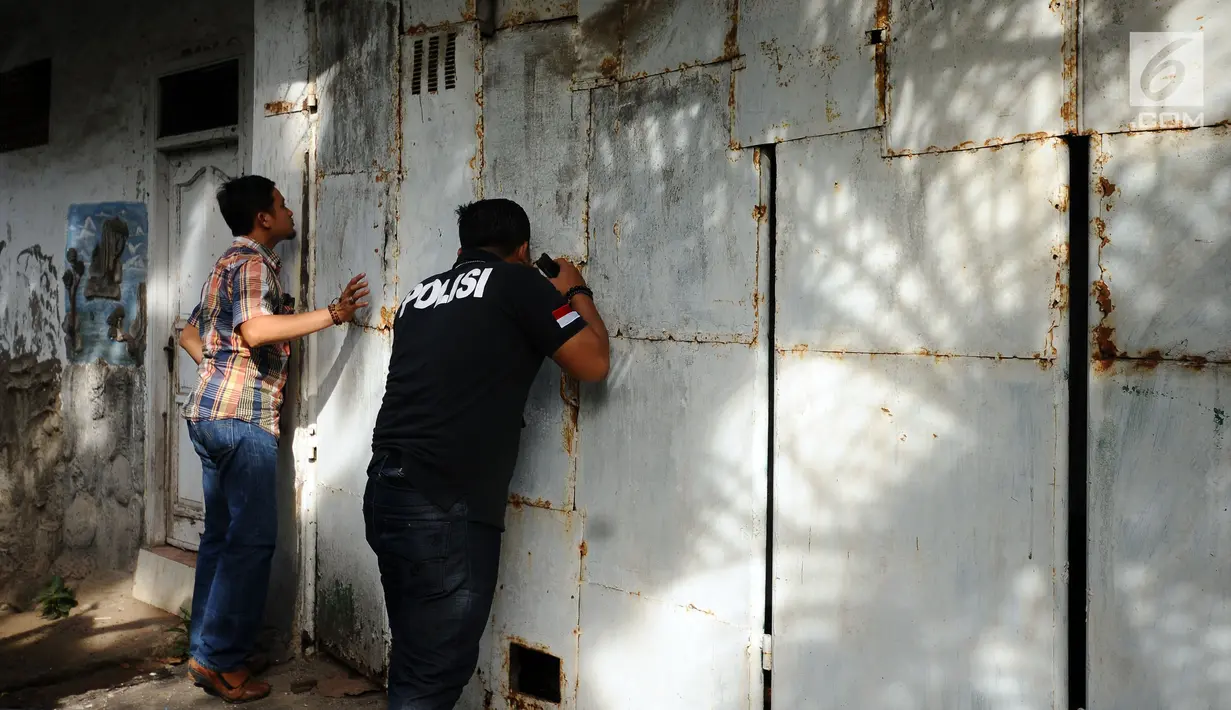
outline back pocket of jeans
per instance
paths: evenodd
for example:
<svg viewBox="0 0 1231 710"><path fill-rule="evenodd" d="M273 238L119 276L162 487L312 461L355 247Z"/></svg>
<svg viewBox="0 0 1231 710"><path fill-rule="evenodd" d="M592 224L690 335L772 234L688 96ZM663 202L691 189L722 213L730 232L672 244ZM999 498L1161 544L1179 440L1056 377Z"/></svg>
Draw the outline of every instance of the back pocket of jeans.
<svg viewBox="0 0 1231 710"><path fill-rule="evenodd" d="M394 586L404 595L416 598L437 596L450 591L446 583L449 569L455 565L451 542L451 523L443 521L409 521L395 523L385 528L380 534L381 551L388 556L385 573L393 578Z"/></svg>

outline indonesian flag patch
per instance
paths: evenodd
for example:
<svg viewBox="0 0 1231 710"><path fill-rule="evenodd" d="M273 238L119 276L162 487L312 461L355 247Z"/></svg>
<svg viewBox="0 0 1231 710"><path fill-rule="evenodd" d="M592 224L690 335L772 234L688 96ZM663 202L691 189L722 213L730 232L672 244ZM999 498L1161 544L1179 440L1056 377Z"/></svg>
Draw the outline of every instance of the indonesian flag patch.
<svg viewBox="0 0 1231 710"><path fill-rule="evenodd" d="M567 304L556 309L553 314L559 327L563 328L580 318L580 315Z"/></svg>

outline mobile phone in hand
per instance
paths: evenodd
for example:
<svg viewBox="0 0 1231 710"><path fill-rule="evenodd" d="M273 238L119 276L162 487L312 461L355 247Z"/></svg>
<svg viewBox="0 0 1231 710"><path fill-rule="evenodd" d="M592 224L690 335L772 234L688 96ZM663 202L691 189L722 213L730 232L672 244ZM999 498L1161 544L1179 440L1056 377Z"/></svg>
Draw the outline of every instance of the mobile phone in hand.
<svg viewBox="0 0 1231 710"><path fill-rule="evenodd" d="M542 253L539 258L535 261L535 266L549 279L558 276L560 269L559 265L546 253Z"/></svg>

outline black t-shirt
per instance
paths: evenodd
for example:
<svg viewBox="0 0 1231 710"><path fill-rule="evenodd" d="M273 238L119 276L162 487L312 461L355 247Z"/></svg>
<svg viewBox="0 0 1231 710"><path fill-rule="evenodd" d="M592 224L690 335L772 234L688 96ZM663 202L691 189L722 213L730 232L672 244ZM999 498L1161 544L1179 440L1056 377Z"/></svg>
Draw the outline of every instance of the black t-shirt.
<svg viewBox="0 0 1231 710"><path fill-rule="evenodd" d="M508 489L517 457L525 403L542 361L585 327L585 322L537 268L509 263L483 250L463 250L453 268L416 284L399 305L393 328L394 337L385 396L374 427L373 450L396 452L408 482L445 509L464 496L472 519L502 528Z"/></svg>

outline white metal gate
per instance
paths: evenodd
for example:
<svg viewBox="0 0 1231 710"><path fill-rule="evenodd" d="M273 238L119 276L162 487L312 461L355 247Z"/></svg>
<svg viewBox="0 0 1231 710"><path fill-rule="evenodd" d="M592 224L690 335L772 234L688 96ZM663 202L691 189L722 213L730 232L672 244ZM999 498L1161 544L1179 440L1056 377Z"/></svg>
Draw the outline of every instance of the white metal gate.
<svg viewBox="0 0 1231 710"><path fill-rule="evenodd" d="M316 185L316 302L326 303L353 272L367 271L378 304L363 323L316 338L313 360L318 439L318 635L330 649L369 670L383 668L386 632L375 561L363 540L359 502L372 422L383 390L392 309L405 285L447 264L456 248L451 209L474 197L512 196L531 212L536 249L581 260L613 335L613 372L605 386L579 389L549 363L535 384L507 522L500 594L465 708L560 707L587 710L763 707L761 662L772 666L772 700L779 708L1056 708L1086 698L1090 707L1224 707L1225 511L1224 403L1218 394L1229 310L1221 308L1227 193L1226 127L1138 135L1125 108L1128 29L1221 31L1229 14L1202 0L1161 8L1144 0L991 1L978 7L913 0L705 0L661 2L509 0L498 4L494 37L479 36L481 2L317 2L318 166ZM560 702L529 699L511 680L517 646L559 659ZM1068 585L1086 579L1085 548L1069 545L1069 522L1089 518L1089 635L1079 597L1069 612ZM1069 341L1069 303L1091 305L1091 343ZM1206 124L1230 119L1231 90L1208 85ZM1070 280L1070 247L1083 249L1087 207L1091 272ZM1085 460L1070 461L1070 444L1089 461L1089 508L1069 511L1071 470L1084 507ZM1085 357L1091 353L1088 442L1068 416L1086 412ZM1231 53L1207 41L1208 72L1231 65Z"/></svg>

